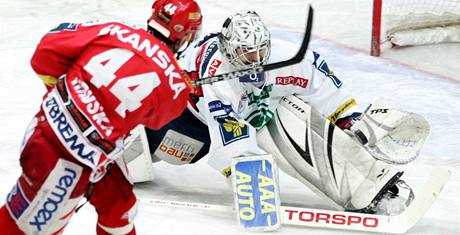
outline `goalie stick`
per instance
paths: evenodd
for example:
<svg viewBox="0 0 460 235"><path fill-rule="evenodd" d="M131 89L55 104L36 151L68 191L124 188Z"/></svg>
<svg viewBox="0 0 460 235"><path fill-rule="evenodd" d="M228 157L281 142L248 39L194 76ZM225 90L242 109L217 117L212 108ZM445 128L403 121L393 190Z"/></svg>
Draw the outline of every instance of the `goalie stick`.
<svg viewBox="0 0 460 235"><path fill-rule="evenodd" d="M415 194L415 198L412 202L401 214L392 216L368 214L349 212L285 206L281 206L280 218L283 225L290 225L331 229L352 230L359 231L383 233L398 234L404 234L416 224L428 210L436 199L444 186L450 177L450 171L443 168L437 167L432 170L428 179L420 190ZM176 201L151 198L138 198L139 203L146 205L168 207L196 209L221 212L230 214L235 209L231 206L192 202Z"/></svg>
<svg viewBox="0 0 460 235"><path fill-rule="evenodd" d="M211 84L215 82L233 79L235 79L248 74L255 74L280 68L292 65L301 62L305 55L307 50L310 39L312 27L313 19L313 10L311 6L308 6L308 16L304 36L299 50L294 57L287 60L273 63L259 66L252 68L235 71L214 76L210 77L203 78L196 80L192 81L192 86L199 86L207 84Z"/></svg>

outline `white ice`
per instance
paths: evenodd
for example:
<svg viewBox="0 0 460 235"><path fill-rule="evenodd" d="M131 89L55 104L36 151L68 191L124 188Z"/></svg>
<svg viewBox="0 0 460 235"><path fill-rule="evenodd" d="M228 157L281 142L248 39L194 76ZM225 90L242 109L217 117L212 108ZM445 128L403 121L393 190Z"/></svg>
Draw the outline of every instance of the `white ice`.
<svg viewBox="0 0 460 235"><path fill-rule="evenodd" d="M460 62L460 44L447 44L384 50L382 58L374 58L367 55L370 39L371 0L312 0L316 12L311 47L327 58L329 65L355 95L358 100L367 103L378 97L382 97L392 104L403 109L421 114L428 119L432 127L432 133L419 159L407 167L407 179L417 189L426 177L426 173L433 165L447 167L452 170L452 177L433 206L409 234L460 234L460 175L459 171L460 164L459 151L460 127L457 123L460 118ZM60 22L71 22L99 18L116 19L143 25L150 13L151 2L146 0L129 1L125 0L63 0L59 1L43 0L0 0L0 158L3 162L0 167L0 202L2 202L20 174L18 158L22 136L29 121L37 111L45 89L30 67L29 61L35 47L42 35ZM177 167L161 163L155 165L156 181L137 186L136 192L142 197L154 196L169 199L229 204L233 198L224 179L203 161L193 166ZM179 209L153 207L141 204L136 223L138 234L247 234L236 225L234 214L218 213ZM202 7L204 18L204 32L217 31L228 14L241 9L252 9L258 12L274 32L296 40L298 34L283 31L301 32L304 26L305 1L297 0L286 1L260 0L245 1L241 0L226 1L198 0ZM310 207L329 208L323 201L298 182L281 174L282 200ZM83 235L95 234L96 215L91 206L86 204L73 218L64 234ZM275 234L345 234L344 231L314 229L295 227L284 227Z"/></svg>

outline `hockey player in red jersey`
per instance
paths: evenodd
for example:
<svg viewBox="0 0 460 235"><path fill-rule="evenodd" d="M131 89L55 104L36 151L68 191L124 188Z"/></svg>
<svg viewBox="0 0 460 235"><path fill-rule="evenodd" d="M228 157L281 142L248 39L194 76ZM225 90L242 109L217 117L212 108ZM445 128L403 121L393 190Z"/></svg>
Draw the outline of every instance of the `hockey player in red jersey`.
<svg viewBox="0 0 460 235"><path fill-rule="evenodd" d="M174 54L180 48L194 39L201 26L202 17L198 4L192 0L158 0L153 5L153 13L148 22L148 32L143 29L117 22L63 23L44 36L38 45L31 60L32 67L44 82L48 90L43 99L42 105L26 131L24 144L21 148L20 162L23 172L7 197L5 205L0 209L0 231L4 234L61 234L80 201L85 196L98 212L97 234L136 234L133 222L136 213L136 200L124 161L120 156L124 149L124 139L131 129L140 124L157 130L179 115L185 109L190 88L182 76Z"/></svg>

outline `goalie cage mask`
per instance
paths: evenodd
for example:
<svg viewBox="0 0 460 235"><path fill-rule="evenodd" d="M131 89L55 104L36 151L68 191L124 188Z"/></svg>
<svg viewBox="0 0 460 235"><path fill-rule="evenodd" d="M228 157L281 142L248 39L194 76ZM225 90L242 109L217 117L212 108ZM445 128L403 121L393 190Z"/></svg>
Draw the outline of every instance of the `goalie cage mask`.
<svg viewBox="0 0 460 235"><path fill-rule="evenodd" d="M238 69L243 69L258 66L264 64L269 58L271 46L270 41L270 33L268 29L264 24L258 14L253 11L245 11L236 13L227 18L223 25L219 39L221 51L222 53L230 63Z"/></svg>

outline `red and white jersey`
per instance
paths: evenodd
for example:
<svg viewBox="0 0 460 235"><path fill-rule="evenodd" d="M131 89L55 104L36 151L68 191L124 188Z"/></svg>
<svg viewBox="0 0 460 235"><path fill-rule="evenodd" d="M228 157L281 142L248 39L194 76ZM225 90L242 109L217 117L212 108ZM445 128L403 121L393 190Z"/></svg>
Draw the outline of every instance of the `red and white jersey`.
<svg viewBox="0 0 460 235"><path fill-rule="evenodd" d="M60 78L56 85L46 95L42 106L48 121L64 146L79 160L94 169L117 158L123 149L123 138L135 127L140 124L153 129L158 129L179 115L185 107L190 90L180 74L180 69L173 54L165 44L144 30L136 27L117 22L91 22L81 24L65 23L52 30L42 38L31 60L32 67L48 85L56 82L48 82L54 78Z"/></svg>
<svg viewBox="0 0 460 235"><path fill-rule="evenodd" d="M309 50L303 60L297 64L255 75L244 76L238 79L224 81L202 86L202 95L197 102L189 106L189 110L198 118L208 125L212 144L208 155L210 165L221 171L230 165L231 157L250 154L261 154L266 153L257 146L256 135L256 130L268 123L272 118L281 98L287 96L295 95L307 102L325 116L334 122L355 104L354 99L343 89L344 85L329 68L325 60L316 52ZM208 77L236 70L225 58L221 51L218 36L210 35L190 46L181 56L179 60L183 68L188 72L196 71L199 77ZM269 63L277 62L288 59L292 56L287 54L292 54L298 50L298 46L282 38L271 38L271 51ZM262 76L262 82L255 83L252 76Z"/></svg>

